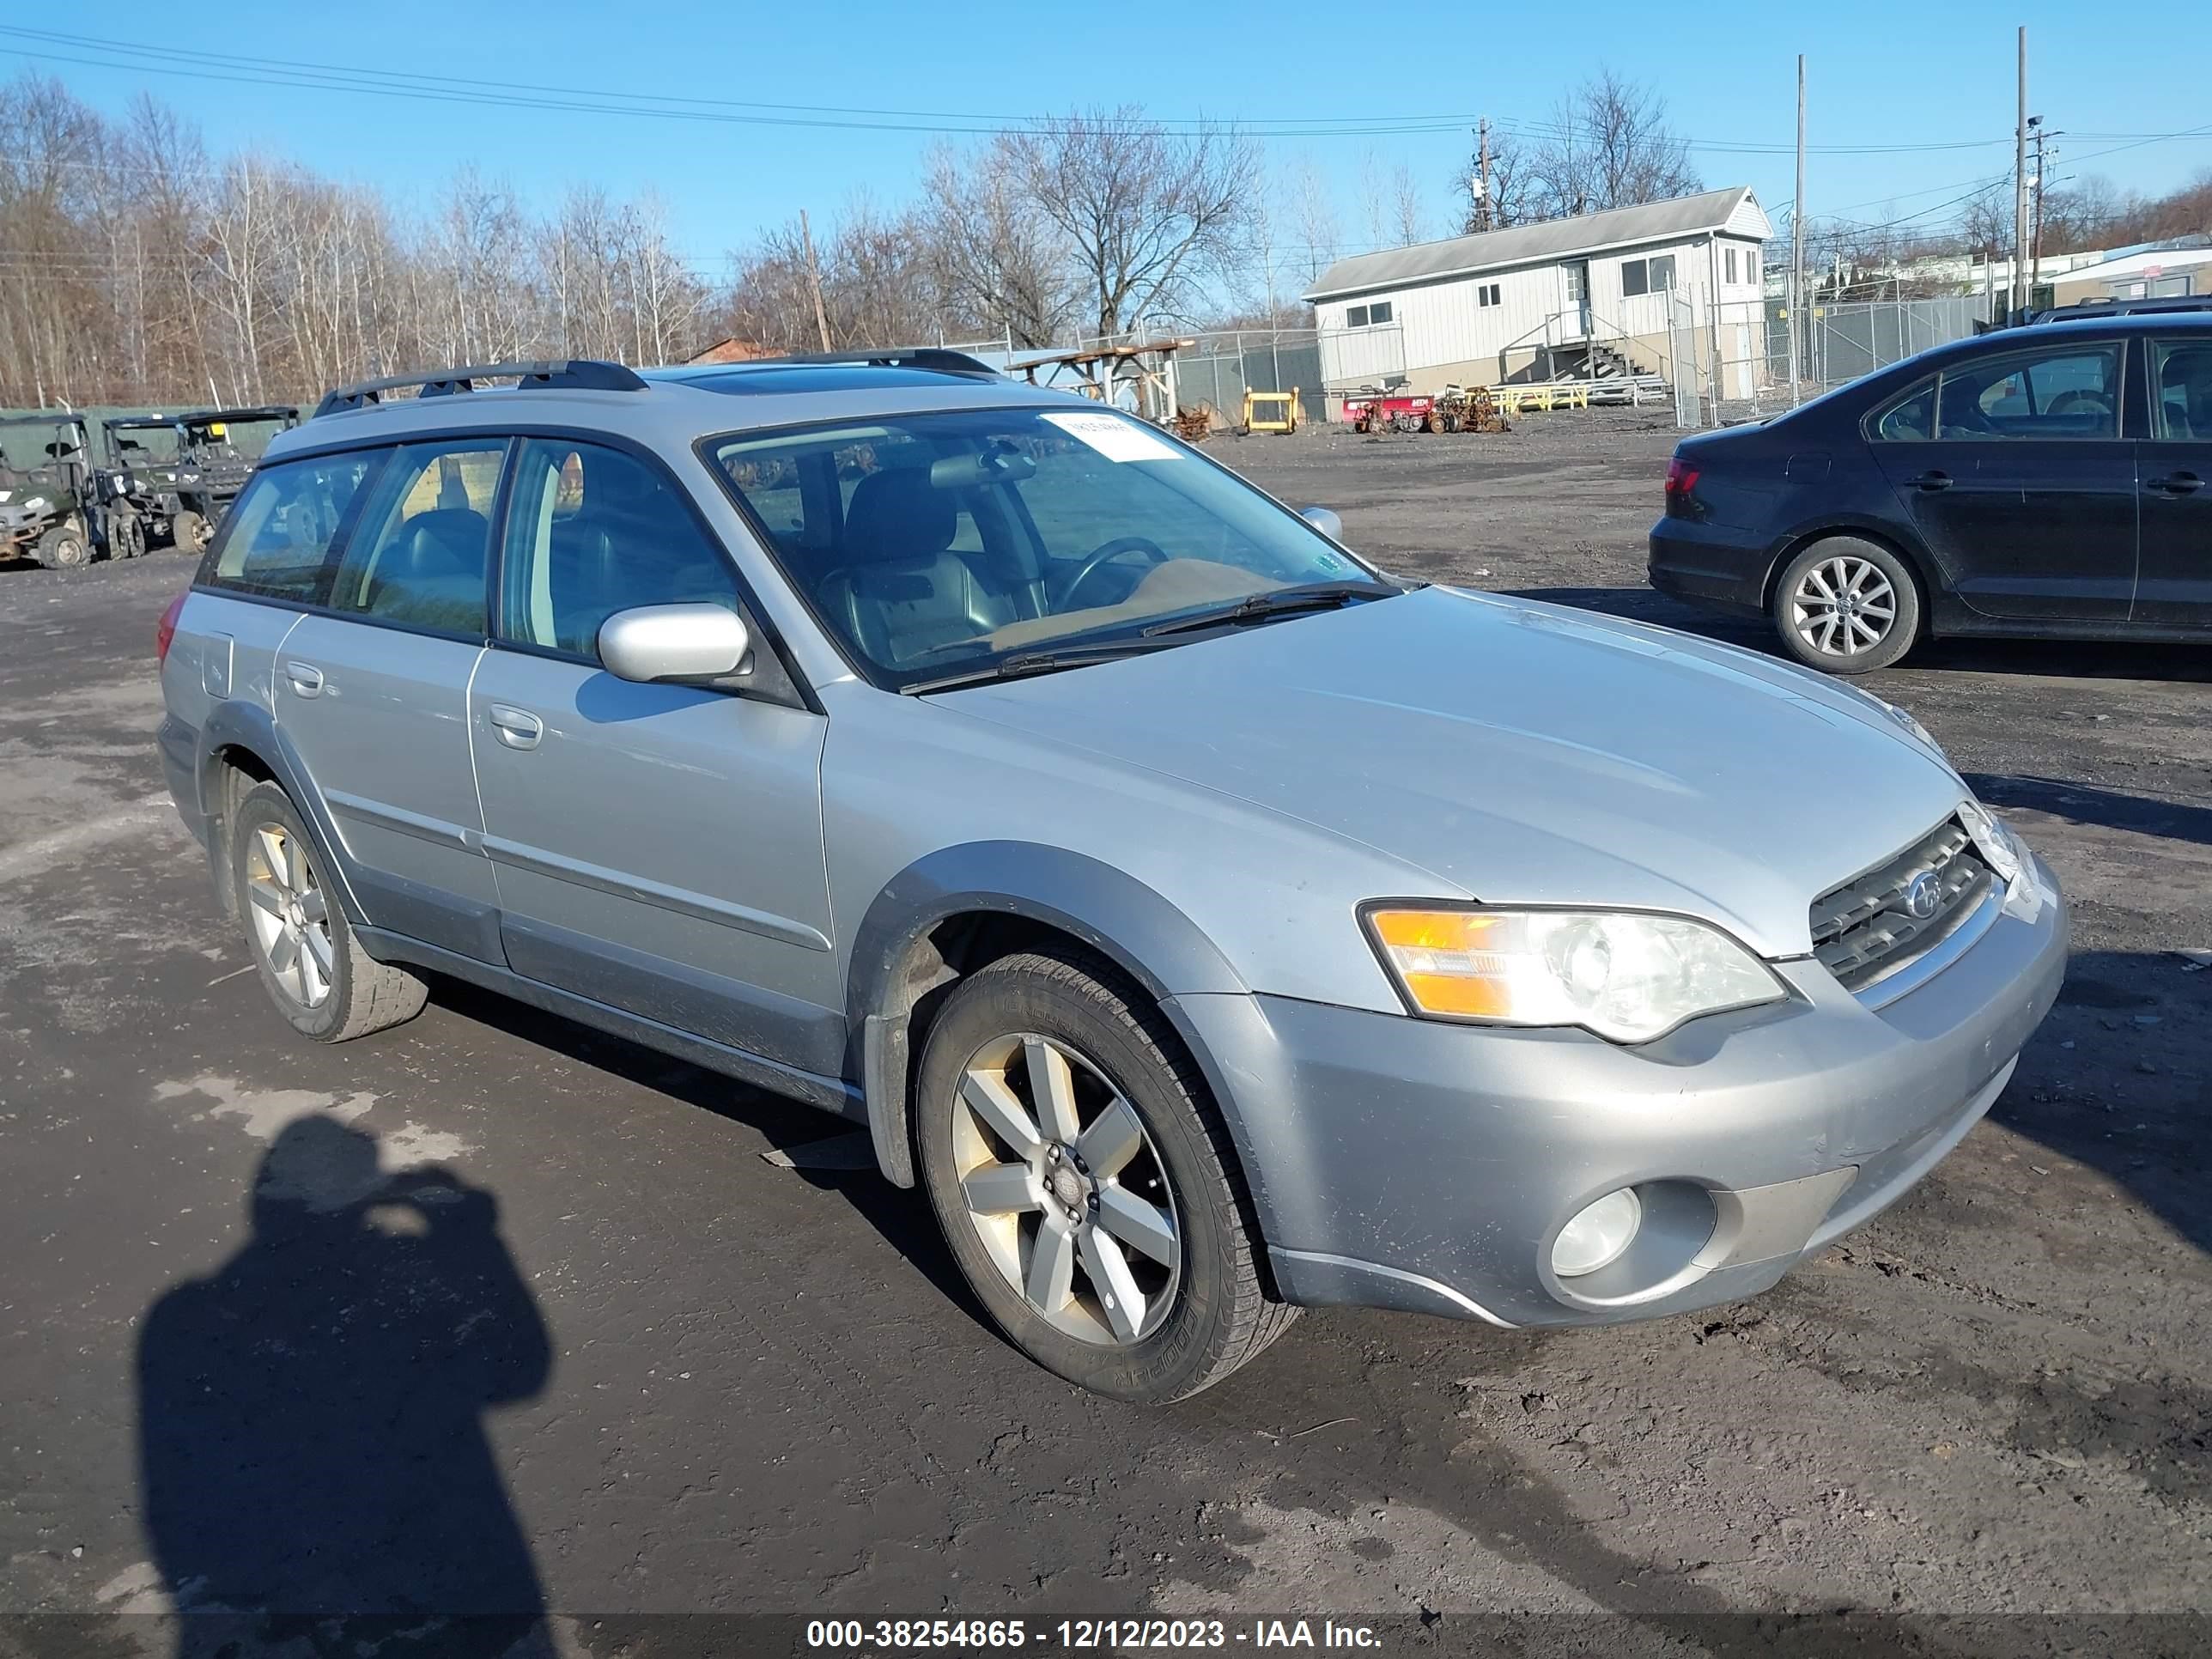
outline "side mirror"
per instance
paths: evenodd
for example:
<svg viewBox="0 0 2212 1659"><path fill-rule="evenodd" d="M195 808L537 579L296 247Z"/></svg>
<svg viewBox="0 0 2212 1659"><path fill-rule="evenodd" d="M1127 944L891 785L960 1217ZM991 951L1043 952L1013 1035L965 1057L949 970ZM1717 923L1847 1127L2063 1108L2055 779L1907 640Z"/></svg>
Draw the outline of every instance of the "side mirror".
<svg viewBox="0 0 2212 1659"><path fill-rule="evenodd" d="M748 672L751 643L746 624L730 609L708 602L637 607L611 615L601 625L598 638L600 659L607 671L621 679L638 683L709 684Z"/></svg>
<svg viewBox="0 0 2212 1659"><path fill-rule="evenodd" d="M1343 540L1344 529L1340 517L1336 512L1325 507L1315 505L1304 507L1298 515L1331 539L1340 542Z"/></svg>

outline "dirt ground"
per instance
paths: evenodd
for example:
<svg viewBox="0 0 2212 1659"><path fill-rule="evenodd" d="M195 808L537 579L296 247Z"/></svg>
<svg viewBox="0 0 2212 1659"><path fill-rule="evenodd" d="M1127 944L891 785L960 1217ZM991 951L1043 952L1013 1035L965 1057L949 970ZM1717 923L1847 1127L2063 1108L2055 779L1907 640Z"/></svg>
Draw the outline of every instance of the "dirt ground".
<svg viewBox="0 0 2212 1659"><path fill-rule="evenodd" d="M563 1654L743 1652L768 1641L744 1617L1221 1616L1237 1646L1258 1614L1371 1621L1401 1651L1793 1652L1808 1636L1791 1616L1856 1614L1854 1652L2201 1651L2212 1612L2212 1193L2206 1182L2212 978L2173 953L2212 945L2212 678L2203 651L2023 645L1935 647L1872 684L1916 714L2057 870L2075 905L2076 952L2065 993L1991 1116L1904 1203L1753 1303L1645 1326L1532 1334L1357 1311L1315 1314L1228 1384L1169 1411L1135 1412L1075 1393L1007 1351L958 1286L921 1202L863 1170L779 1169L761 1154L837 1134L830 1121L482 995L444 988L416 1023L341 1050L295 1043L270 1013L161 788L150 633L185 567L162 557L80 572L0 574L0 1653L167 1651L164 1613L220 1597L174 1565L174 1531L244 1510L270 1515L255 1583L331 1585L417 1611L348 1652L540 1651L441 1620L494 1576L496 1610L549 1615ZM1646 413L1526 416L1508 436L1216 440L1211 449L1285 499L1337 507L1351 543L1401 572L1559 599L1759 642L1756 628L1710 625L1642 586L1643 544L1674 434ZM273 1240L252 1196L288 1182L325 1191L348 1226ZM380 1233L356 1200L440 1170L416 1222ZM332 1652L313 1632L258 1624L244 1651ZM439 1344L489 1328L507 1344L495 1376ZM363 1164L289 1165L303 1131ZM1778 757L1778 787L1828 789L1848 811L1850 780L1794 776ZM465 1272L432 1248L473 1217Z"/></svg>

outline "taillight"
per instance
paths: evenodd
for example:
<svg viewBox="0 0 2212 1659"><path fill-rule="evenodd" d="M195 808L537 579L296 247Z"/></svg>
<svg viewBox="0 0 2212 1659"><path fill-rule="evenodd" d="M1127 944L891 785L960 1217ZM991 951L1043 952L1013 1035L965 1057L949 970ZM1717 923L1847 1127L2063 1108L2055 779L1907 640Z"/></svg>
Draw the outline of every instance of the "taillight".
<svg viewBox="0 0 2212 1659"><path fill-rule="evenodd" d="M1670 459L1665 482L1665 494L1671 500L1686 499L1692 495L1701 476L1700 470L1678 454Z"/></svg>
<svg viewBox="0 0 2212 1659"><path fill-rule="evenodd" d="M168 605L158 621L155 635L157 665L164 663L173 638L180 613L189 594L187 590L179 593Z"/></svg>

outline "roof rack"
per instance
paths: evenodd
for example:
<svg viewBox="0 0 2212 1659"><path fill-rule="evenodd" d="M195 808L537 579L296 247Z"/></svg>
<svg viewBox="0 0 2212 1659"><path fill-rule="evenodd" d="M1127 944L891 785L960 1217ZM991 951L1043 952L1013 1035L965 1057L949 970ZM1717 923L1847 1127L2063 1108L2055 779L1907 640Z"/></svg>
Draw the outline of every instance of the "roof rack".
<svg viewBox="0 0 2212 1659"><path fill-rule="evenodd" d="M950 374L999 378L999 370L966 353L939 348L869 349L793 355L774 358L754 359L729 367L747 368L787 364L857 365L910 368Z"/></svg>
<svg viewBox="0 0 2212 1659"><path fill-rule="evenodd" d="M554 388L642 392L647 384L630 368L614 362L592 360L559 360L479 365L364 380L333 390L317 404L315 417L380 403L384 392L417 386L422 398L472 392L477 380L515 378L521 385Z"/></svg>

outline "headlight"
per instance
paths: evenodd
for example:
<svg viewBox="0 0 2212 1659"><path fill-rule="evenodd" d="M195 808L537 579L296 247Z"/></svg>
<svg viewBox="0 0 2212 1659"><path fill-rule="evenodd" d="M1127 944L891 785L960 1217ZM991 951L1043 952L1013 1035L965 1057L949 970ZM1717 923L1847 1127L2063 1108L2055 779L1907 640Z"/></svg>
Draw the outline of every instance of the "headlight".
<svg viewBox="0 0 2212 1659"><path fill-rule="evenodd" d="M2027 850L2014 831L1978 802L1970 800L1962 805L1960 816L1983 858L2001 880L2009 885L2027 865Z"/></svg>
<svg viewBox="0 0 2212 1659"><path fill-rule="evenodd" d="M1366 917L1378 952L1411 1006L1422 1015L1530 1027L1581 1027L1614 1042L1649 1042L1701 1015L1778 1000L1787 994L1771 971L1746 948L1712 927L1684 918L1621 912L1396 908L1370 909Z"/></svg>
<svg viewBox="0 0 2212 1659"><path fill-rule="evenodd" d="M40 511L47 509L50 505L49 500L42 495L33 495L25 498L20 504L23 508L32 511Z"/></svg>

